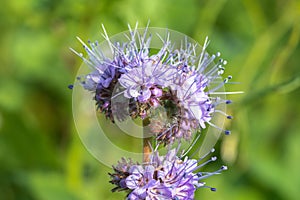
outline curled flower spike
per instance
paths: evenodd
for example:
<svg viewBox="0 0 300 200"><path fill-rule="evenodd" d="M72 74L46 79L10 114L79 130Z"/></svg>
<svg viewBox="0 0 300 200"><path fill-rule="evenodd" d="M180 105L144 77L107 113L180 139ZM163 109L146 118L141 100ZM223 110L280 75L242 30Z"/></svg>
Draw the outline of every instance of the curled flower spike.
<svg viewBox="0 0 300 200"><path fill-rule="evenodd" d="M86 44L79 39L87 53L89 57L85 58L82 53L79 53L72 49L71 50L81 57L86 64L92 69L91 73L79 78L82 85L85 89L95 93L95 99L98 109L109 119L114 123L116 119L121 121L129 115L133 118L139 117L143 119L151 117L151 110L159 106L165 107L168 112L167 114L168 120L158 128L155 129L156 139L165 145L183 139L190 140L195 132L205 128L209 125L221 130L227 135L230 131L224 130L211 122L212 117L216 113L222 113L226 119L231 119L232 117L221 111L216 109L217 105L230 102L219 97L212 97L212 95L219 94L218 90L233 77L229 76L220 82L220 75L224 73L225 67L227 61L220 58L220 53L210 56L206 53L206 49L209 43L207 37L205 41L200 54L196 54L197 45L184 41L179 49L174 49L168 33L166 39L159 36L163 44L157 53L151 53L151 47L152 35L147 33L148 29L147 27L143 34L139 33L136 26L134 30L129 27L129 34L124 36L129 40L120 44L120 42L112 43L103 27L104 33L103 35L111 50L112 58L105 56L102 49L98 47L98 42ZM129 100L124 102L116 100L122 96ZM221 92L223 95L227 92Z"/></svg>
<svg viewBox="0 0 300 200"><path fill-rule="evenodd" d="M181 158L176 154L178 153L176 149L172 149L164 156L160 156L158 152L156 151L151 154L150 163L142 165L138 164L132 164L130 167L124 160L116 167L114 167L115 173L110 175L112 179L111 183L118 186L112 190L117 191L124 190L128 192L127 199L132 200L137 199L141 200L146 199L176 199L181 200L190 199L194 199L194 194L197 188L210 188L212 192L217 190L214 188L207 186L203 180L213 175L218 174L222 171L227 170L227 166L222 166L219 170L212 172L199 172L200 169L209 163L215 161L217 157L212 157L208 160L204 162L203 161L210 153L198 160L189 158L187 157Z"/></svg>

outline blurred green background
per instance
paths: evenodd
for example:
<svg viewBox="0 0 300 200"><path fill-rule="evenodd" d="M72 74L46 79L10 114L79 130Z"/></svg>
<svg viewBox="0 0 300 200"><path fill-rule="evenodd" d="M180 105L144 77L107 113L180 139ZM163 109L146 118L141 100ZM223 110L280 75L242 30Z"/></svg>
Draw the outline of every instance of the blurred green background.
<svg viewBox="0 0 300 200"><path fill-rule="evenodd" d="M223 163L230 167L228 171L207 180L208 185L219 188L217 192L211 192L207 189L198 190L196 199L237 200L257 199L296 200L300 198L300 74L300 0L243 0L239 1L219 0L206 1L194 0L147 0L80 0L76 1L66 0L3 0L0 7L0 24L1 28L0 47L0 200L62 200L69 199L82 200L123 199L124 193L110 193L112 186L108 182L109 178L107 174L110 170L92 157L81 143L74 127L71 108L72 92L67 87L74 79L81 60L67 49L71 47L81 51L81 46L74 36L80 36L83 40L94 39L96 34L100 37L100 28L102 22L111 36L127 29L127 22L133 26L137 20L142 28L150 18L152 27L167 27L183 33L202 43L207 35L210 39L209 52L222 51L222 57L229 61L226 73L231 74L240 84L227 87L227 91L243 90L246 94L230 96L235 102L227 111L236 118L228 126L232 131L232 135L222 139L216 146Z"/></svg>

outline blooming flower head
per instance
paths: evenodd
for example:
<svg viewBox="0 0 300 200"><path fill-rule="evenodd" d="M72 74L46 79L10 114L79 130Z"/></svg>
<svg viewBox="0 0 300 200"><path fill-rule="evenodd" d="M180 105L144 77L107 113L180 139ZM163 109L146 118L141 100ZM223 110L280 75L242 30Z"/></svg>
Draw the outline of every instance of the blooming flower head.
<svg viewBox="0 0 300 200"><path fill-rule="evenodd" d="M152 35L147 33L148 27L142 34L136 29L129 28L129 34L124 34L128 41L112 43L104 30L104 36L111 50L112 57L106 56L103 52L104 50L99 47L98 42L86 44L79 39L88 54L87 58L73 50L78 55L91 67L92 72L79 78L82 85L85 89L94 92L94 96L98 109L109 119L113 122L116 120L123 120L127 114L134 118L139 117L143 119L151 117L151 111L158 106L162 106L166 108L168 120L153 132L157 140L166 145L182 138L188 140L192 138L194 132L204 129L207 125L211 125L221 130L221 128L210 122L215 112L219 112L227 116L225 113L216 109L216 105L227 102L226 100L211 96L228 81L231 77L223 79L225 80L220 82L220 75L224 72L226 61L220 58L220 53L210 56L205 52L209 41L206 39L199 55L196 50L200 48L196 45L183 40L180 48L175 48L167 32L165 39L158 35L163 45L155 53L151 52ZM116 101L119 97L123 97L129 100L125 102ZM218 58L216 65L213 61ZM225 134L230 132L224 130Z"/></svg>
<svg viewBox="0 0 300 200"><path fill-rule="evenodd" d="M198 160L185 157L183 158L177 155L178 153L177 149L172 149L164 156L160 156L158 152L156 151L152 153L150 163L144 164L143 165L135 164L131 165L130 167L125 164L122 168L127 170L121 172L115 168L115 174L111 175L112 180L117 180L123 183L117 186L128 192L127 199L132 200L138 199L139 200L147 199L151 200L158 199L176 199L181 200L190 199L190 200L194 199L194 194L197 188L210 188L213 192L217 189L206 186L203 180L222 171L227 169L227 167L223 166L218 170L214 172L200 172L199 170L208 163L216 160L216 157L211 157L208 161L203 162L204 157ZM114 185L116 181L111 181Z"/></svg>
<svg viewBox="0 0 300 200"><path fill-rule="evenodd" d="M215 192L215 188L208 187L203 180L228 168L223 165L219 170L212 172L202 172L201 168L210 162L215 161L216 157L207 158L210 152L198 160L186 156L187 153L179 155L179 147L174 149L174 144L180 144L182 139L189 141L194 137L194 141L188 151L191 149L200 136L201 131L209 126L222 131L226 134L231 133L214 123L213 118L218 113L228 119L233 118L217 107L221 104L228 104L232 102L217 95L226 95L227 93L219 90L233 77L222 78L227 61L220 58L220 52L210 56L206 51L209 42L207 37L202 47L186 38L179 42L170 40L170 32L166 30L166 35L155 34L159 39L161 44L158 48L148 27L141 32L136 26L133 30L129 25L129 32L125 33L122 41L110 40L103 26L105 41L109 46L99 45L97 41L86 44L79 39L87 53L86 57L72 49L92 70L88 73L77 78L84 89L93 93L98 110L113 122L124 121L129 116L133 118L142 118L144 126L149 125L150 134L143 139L143 164L136 163L131 160L122 159L113 169L113 173L109 173L111 179L110 183L116 186L111 191L127 191L127 200L162 200L166 199L185 200L193 199L197 188L209 188ZM169 148L165 155L160 155L158 150L162 145ZM157 145L153 152L152 143ZM164 112L159 112L162 107ZM107 49L111 51L107 55Z"/></svg>

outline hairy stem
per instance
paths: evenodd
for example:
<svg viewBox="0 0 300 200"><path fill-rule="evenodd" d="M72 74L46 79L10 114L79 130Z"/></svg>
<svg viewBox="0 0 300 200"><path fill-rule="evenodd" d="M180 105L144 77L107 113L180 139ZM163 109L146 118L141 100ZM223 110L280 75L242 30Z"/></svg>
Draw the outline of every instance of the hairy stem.
<svg viewBox="0 0 300 200"><path fill-rule="evenodd" d="M143 147L143 163L148 163L150 162L151 146L151 137L147 137L145 133L145 129L144 128ZM143 120L143 127L146 127L150 123L148 118L147 118Z"/></svg>

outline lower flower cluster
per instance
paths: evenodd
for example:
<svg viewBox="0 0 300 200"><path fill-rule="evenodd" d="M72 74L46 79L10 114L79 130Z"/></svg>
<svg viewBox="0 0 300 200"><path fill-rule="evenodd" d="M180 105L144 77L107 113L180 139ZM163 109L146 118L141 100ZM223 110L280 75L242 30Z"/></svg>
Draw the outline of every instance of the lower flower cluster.
<svg viewBox="0 0 300 200"><path fill-rule="evenodd" d="M160 156L158 152L156 151L151 154L150 163L142 164L135 163L131 160L122 159L122 161L118 163L118 165L113 167L115 173L110 173L111 179L110 183L111 183L117 186L112 191L128 191L127 200L168 200L172 199L179 200L190 200L194 199L194 194L197 188L209 188L214 192L216 189L205 185L204 179L208 177L219 173L227 168L226 166L222 166L219 170L212 172L199 172L200 168L201 168L208 163L216 160L216 157L212 157L206 161L203 161L207 156L198 160L194 159L189 159L187 156L182 158L177 155L178 150L172 149L164 156Z"/></svg>

